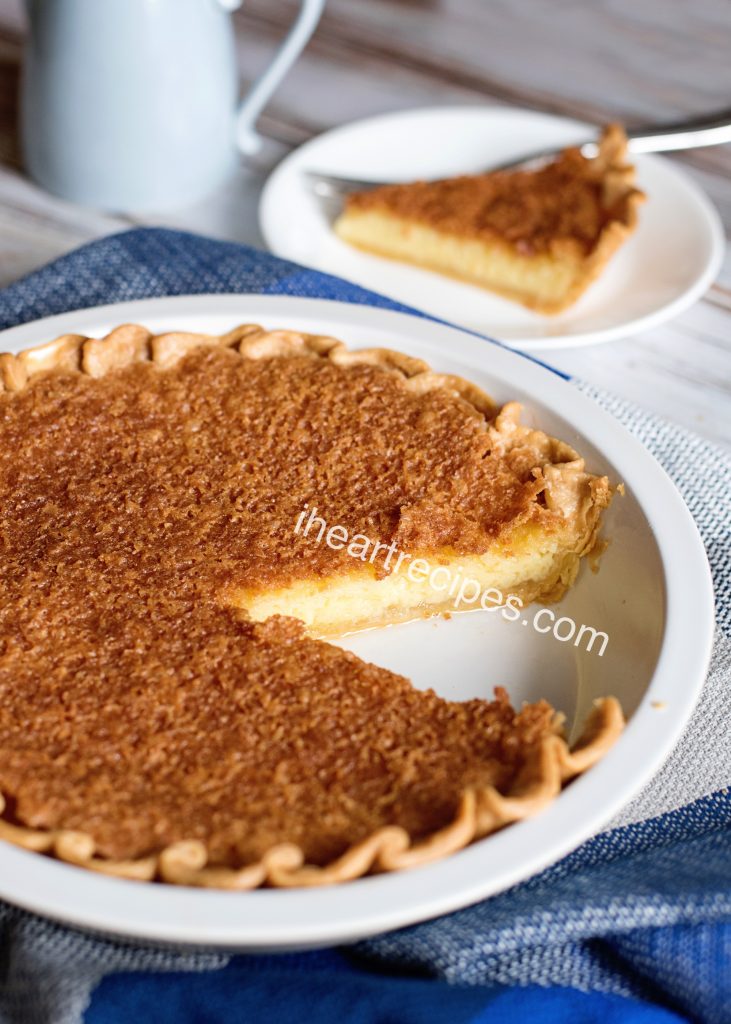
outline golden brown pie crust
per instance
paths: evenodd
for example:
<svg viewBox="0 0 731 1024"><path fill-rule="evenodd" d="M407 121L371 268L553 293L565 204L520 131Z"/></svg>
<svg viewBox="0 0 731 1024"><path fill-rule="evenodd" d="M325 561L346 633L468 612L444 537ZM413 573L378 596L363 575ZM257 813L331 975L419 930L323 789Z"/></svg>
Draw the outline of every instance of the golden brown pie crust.
<svg viewBox="0 0 731 1024"><path fill-rule="evenodd" d="M583 538L594 538L598 512L609 496L606 480L589 476L573 450L519 424L514 405L497 414L492 400L466 381L434 374L419 360L379 349L352 353L333 339L243 326L220 338L180 333L154 336L139 326L125 324L103 340L71 335L17 356L0 355L0 440L12 458L0 458L2 590L0 605L0 789L4 794L0 837L90 868L121 876L227 888L322 884L432 860L533 812L554 798L563 783L599 759L622 729L621 710L612 698L599 702L577 747L570 753L551 708L543 702L514 713L502 692L494 702L453 703L415 691L408 681L305 636L291 619L253 624L220 603L244 562L252 580L280 581L301 570L251 525L259 517L276 536L277 513L265 501L275 474L280 494L306 479L320 465L335 516L354 513L342 496L376 478L396 508L412 493L407 540L426 548L445 541L458 550L488 543L517 520L595 516ZM350 448L325 456L337 437L318 417L324 395L345 428L357 416L377 460L395 407L411 442L450 437L451 459L424 461L425 444L406 445L396 478L378 462L360 471ZM374 530L397 532L403 524L369 495L362 502ZM495 495L490 515L477 516L467 482ZM306 572L331 571L330 556L312 548ZM276 467L268 465L273 436L289 439ZM450 498L459 513L445 538L441 523ZM349 468L348 485L338 489L335 468ZM268 399L269 419L255 401L262 394ZM246 430L266 432L248 445Z"/></svg>

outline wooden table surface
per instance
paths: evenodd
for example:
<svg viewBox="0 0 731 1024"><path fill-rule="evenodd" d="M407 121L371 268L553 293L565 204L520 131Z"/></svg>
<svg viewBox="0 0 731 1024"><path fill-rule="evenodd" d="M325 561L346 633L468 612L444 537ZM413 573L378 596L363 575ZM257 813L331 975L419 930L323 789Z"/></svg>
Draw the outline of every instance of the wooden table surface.
<svg viewBox="0 0 731 1024"><path fill-rule="evenodd" d="M731 3L727 0L514 0L331 0L319 29L259 122L266 144L254 163L243 164L223 190L195 207L158 216L116 217L85 209L52 197L27 180L22 171L16 128L18 69L22 51L24 20L20 0L0 0L0 286L89 239L139 223L162 223L262 246L256 211L261 187L273 165L295 146L330 127L386 110L451 103L523 106L601 122L618 119L629 126L710 112L731 105ZM703 300L670 324L635 337L590 348L561 351L546 347L544 358L571 373L611 389L731 446L731 259L728 248L723 272ZM242 84L248 83L266 63L298 5L292 0L248 0L235 16ZM720 209L728 235L731 228L731 145L673 157L705 189Z"/></svg>

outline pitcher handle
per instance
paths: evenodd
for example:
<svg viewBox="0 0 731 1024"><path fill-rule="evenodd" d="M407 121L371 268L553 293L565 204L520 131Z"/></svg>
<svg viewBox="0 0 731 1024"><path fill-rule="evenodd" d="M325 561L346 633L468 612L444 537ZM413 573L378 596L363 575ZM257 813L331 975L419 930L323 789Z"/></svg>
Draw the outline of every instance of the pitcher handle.
<svg viewBox="0 0 731 1024"><path fill-rule="evenodd" d="M294 23L267 68L257 79L239 105L236 117L235 134L236 144L242 153L250 155L258 151L261 145L261 139L255 129L256 120L274 92L311 37L322 15L327 0L301 0L299 13ZM224 8L231 11L240 6L242 0L218 0Z"/></svg>

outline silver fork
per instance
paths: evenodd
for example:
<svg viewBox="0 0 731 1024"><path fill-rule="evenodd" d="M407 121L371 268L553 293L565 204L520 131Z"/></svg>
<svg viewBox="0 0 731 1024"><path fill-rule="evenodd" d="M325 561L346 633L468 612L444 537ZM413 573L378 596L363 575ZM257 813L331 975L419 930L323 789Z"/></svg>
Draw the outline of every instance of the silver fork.
<svg viewBox="0 0 731 1024"><path fill-rule="evenodd" d="M666 125L629 130L627 134L629 152L633 154L656 153L691 149L731 142L731 108L712 115L708 115ZM303 173L314 193L324 200L338 200L353 192L370 189L387 182L360 179L338 176L307 169ZM507 170L535 167L555 156L559 150L554 148L530 152L510 161L486 166L484 171ZM592 139L579 146L581 153L588 158L596 157L598 150L598 142Z"/></svg>

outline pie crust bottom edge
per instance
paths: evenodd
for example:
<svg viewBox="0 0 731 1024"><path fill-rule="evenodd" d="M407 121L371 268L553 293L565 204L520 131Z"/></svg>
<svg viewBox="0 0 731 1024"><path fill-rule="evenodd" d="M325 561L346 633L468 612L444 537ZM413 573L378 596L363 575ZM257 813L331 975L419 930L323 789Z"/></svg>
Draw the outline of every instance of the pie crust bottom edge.
<svg viewBox="0 0 731 1024"><path fill-rule="evenodd" d="M279 888L320 886L348 881L372 873L389 872L424 865L447 856L508 825L532 816L548 806L568 783L600 760L614 743L624 728L624 717L617 699L609 697L596 700L581 736L572 749L561 736L548 736L526 763L508 793L503 794L493 787L464 790L452 823L415 843L401 826L383 826L324 866L307 864L301 847L286 842L273 847L258 861L235 868L209 865L206 845L198 840L181 840L154 854L131 860L113 860L97 856L94 838L83 831L31 829L0 818L0 839L29 851L46 854L61 861L113 877L141 881L155 881L195 887L245 891L267 886ZM7 805L4 796L0 793L0 817Z"/></svg>

